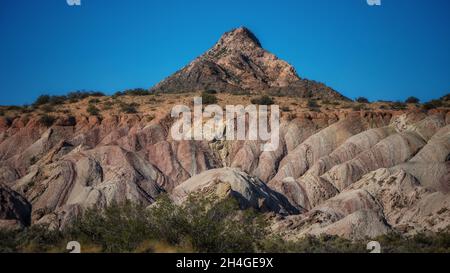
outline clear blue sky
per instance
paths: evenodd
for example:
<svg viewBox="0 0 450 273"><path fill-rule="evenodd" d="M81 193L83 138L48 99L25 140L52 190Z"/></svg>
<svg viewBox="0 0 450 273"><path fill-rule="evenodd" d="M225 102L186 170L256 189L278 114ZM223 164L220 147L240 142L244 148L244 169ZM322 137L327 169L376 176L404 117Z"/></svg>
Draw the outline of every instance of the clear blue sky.
<svg viewBox="0 0 450 273"><path fill-rule="evenodd" d="M67 5L65 0L0 0L0 105L32 103L36 97L42 93L63 94L73 90L97 90L109 93L128 88L141 87L149 88L185 65L212 46L226 30L245 25L255 33L265 48L294 65L300 76L323 82L351 98L365 96L372 100L402 100L411 95L427 100L439 97L450 92L450 0L381 0L383 5L376 7L367 6L366 0L244 0L219 1L201 0L81 0L83 5L76 7Z"/></svg>

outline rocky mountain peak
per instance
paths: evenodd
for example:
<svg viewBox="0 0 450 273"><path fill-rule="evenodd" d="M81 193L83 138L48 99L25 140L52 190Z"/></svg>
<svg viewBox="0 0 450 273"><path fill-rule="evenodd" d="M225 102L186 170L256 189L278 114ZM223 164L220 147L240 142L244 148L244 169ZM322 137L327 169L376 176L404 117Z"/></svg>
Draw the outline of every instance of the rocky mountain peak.
<svg viewBox="0 0 450 273"><path fill-rule="evenodd" d="M288 95L300 97L335 99L346 99L341 94L321 83L299 78L293 66L277 57L273 54L262 48L261 44L257 37L247 27L240 27L225 33L211 49L174 74L153 87L150 91L159 92L188 92L212 89L220 92L265 94L276 95Z"/></svg>
<svg viewBox="0 0 450 273"><path fill-rule="evenodd" d="M256 47L262 47L261 43L260 42L253 32L251 32L248 28L244 27L240 27L232 30L223 34L219 41L216 45L217 47L221 47L238 48L244 45Z"/></svg>

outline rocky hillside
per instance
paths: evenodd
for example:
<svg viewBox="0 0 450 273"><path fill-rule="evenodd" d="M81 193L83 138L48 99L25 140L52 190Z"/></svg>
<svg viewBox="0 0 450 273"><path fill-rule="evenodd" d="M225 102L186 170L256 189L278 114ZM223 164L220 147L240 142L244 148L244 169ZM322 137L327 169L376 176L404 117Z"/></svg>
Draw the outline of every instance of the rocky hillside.
<svg viewBox="0 0 450 273"><path fill-rule="evenodd" d="M261 44L254 34L244 26L224 34L212 48L186 66L151 89L151 91L162 92L183 92L209 90L216 90L222 92L247 93L260 93L292 95L303 97L338 99L344 99L342 95L323 84L305 79L300 78L293 67L286 62L279 59L274 55L263 49Z"/></svg>
<svg viewBox="0 0 450 273"><path fill-rule="evenodd" d="M62 228L87 208L108 206L113 203L128 200L150 206L161 193L166 192L177 202L181 203L191 193L213 194L220 198L232 197L237 199L242 208L252 207L271 217L273 232L294 239L307 234L333 234L351 238L371 237L394 231L404 234L412 234L422 231L438 231L450 225L450 111L446 106L425 112L413 105L404 110L388 110L388 105L368 104L360 111L346 101L330 104L318 101L317 108L309 108L307 100L287 97L274 98L283 110L281 124L281 138L278 150L264 153L256 141L173 141L168 131L174 120L169 117L171 106L181 102L187 105L198 92L180 96L175 94L89 98L74 102L67 102L52 106L51 113L48 105L42 105L32 110L5 110L5 116L0 118L0 226L7 227L34 224L48 224L56 228ZM246 95L218 94L217 99L221 105L233 103L248 104L251 98ZM92 107L96 107L100 113L92 114Z"/></svg>
<svg viewBox="0 0 450 273"><path fill-rule="evenodd" d="M263 49L257 38L245 27L224 34L214 47L184 68L153 88L151 92L136 90L108 97L98 93L75 93L62 97L41 97L30 107L0 107L0 228L20 228L31 225L44 224L60 230L89 208L104 208L127 200L150 207L162 193L167 193L174 202L181 204L192 194L209 195L214 199L235 198L242 209L254 208L266 216L271 224L271 231L289 240L308 235L332 234L352 239L372 237L393 232L409 235L424 231L437 232L450 227L450 105L448 96L425 105L382 102L374 103L350 101L335 91L321 84L300 78L291 66ZM260 141L174 141L169 131L175 121L170 115L172 107L180 104L192 106L193 98L206 94L220 105L248 105L255 101L262 101L261 94L271 94L266 99L280 106L282 112L280 124L280 142L276 151L262 151Z"/></svg>

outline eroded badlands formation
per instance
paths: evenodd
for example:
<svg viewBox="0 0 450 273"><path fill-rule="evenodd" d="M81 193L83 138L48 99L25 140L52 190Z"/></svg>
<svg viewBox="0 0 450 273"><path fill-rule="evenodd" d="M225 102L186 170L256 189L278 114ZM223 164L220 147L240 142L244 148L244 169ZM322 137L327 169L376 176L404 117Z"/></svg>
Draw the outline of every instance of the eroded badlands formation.
<svg viewBox="0 0 450 273"><path fill-rule="evenodd" d="M21 116L10 122L0 118L0 169L1 225L49 224L55 227L62 227L86 208L106 206L111 203L129 200L148 205L152 204L160 193L167 192L179 203L188 195L195 192L212 192L220 196L233 196L245 207L252 207L273 215L273 230L291 238L309 234L329 233L354 238L378 235L393 231L411 234L422 230L437 231L447 227L450 222L450 114L446 109L426 114L420 111L400 112L385 112L309 113L291 120L286 118L281 121L281 138L278 150L271 152L262 152L257 141L172 141L168 130L173 122L167 115L147 123L139 114L108 116L102 119L82 115L72 118L60 117L50 129L42 125L36 117L25 121Z"/></svg>

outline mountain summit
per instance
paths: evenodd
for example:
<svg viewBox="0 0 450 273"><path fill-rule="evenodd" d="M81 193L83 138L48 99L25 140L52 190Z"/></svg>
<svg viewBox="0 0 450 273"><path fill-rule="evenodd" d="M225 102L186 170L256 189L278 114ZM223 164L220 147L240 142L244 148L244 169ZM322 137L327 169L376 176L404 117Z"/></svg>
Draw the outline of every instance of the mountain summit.
<svg viewBox="0 0 450 273"><path fill-rule="evenodd" d="M301 97L336 99L345 99L342 95L321 83L300 78L292 66L264 49L256 36L248 28L241 27L225 33L211 49L174 74L153 87L150 91L169 92L179 92L200 91L212 89L222 92L240 93L242 92L290 95Z"/></svg>

